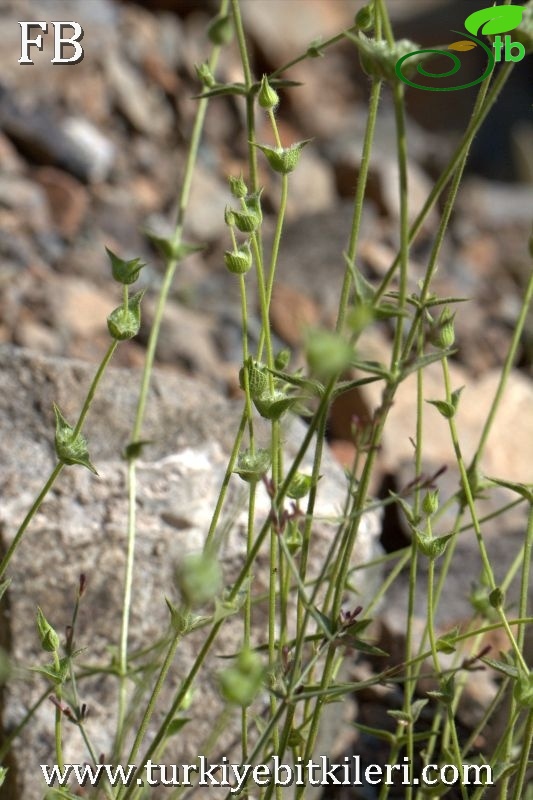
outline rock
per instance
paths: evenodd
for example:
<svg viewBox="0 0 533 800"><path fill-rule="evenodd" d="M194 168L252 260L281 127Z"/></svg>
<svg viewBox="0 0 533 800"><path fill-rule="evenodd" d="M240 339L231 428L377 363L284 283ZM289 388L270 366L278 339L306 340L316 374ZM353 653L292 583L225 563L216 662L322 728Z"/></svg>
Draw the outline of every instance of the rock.
<svg viewBox="0 0 533 800"><path fill-rule="evenodd" d="M24 163L18 154L15 148L8 138L0 132L0 163L3 174L7 174L20 175L23 171Z"/></svg>
<svg viewBox="0 0 533 800"><path fill-rule="evenodd" d="M220 381L219 361L214 342L217 333L213 319L206 314L200 315L177 303L168 303L164 315L156 354L159 363L176 366L194 375L208 379L213 386ZM146 343L155 312L155 301L150 298L146 298L140 337L140 341Z"/></svg>
<svg viewBox="0 0 533 800"><path fill-rule="evenodd" d="M0 125L5 133L23 155L32 163L57 166L86 182L91 179L91 164L88 160L84 146L77 143L63 130L56 116L45 108L31 107L23 107L4 91L0 96Z"/></svg>
<svg viewBox="0 0 533 800"><path fill-rule="evenodd" d="M274 331L284 342L293 347L301 345L306 330L319 324L320 312L316 303L306 295L280 282L276 282L273 289L270 311L270 320Z"/></svg>
<svg viewBox="0 0 533 800"><path fill-rule="evenodd" d="M107 330L106 325L106 319L116 305L119 305L119 300L104 292L82 279L76 278L67 278L63 276L55 281L55 287L51 290L50 294L55 314L55 323L57 328L64 331L69 336L89 339L94 335Z"/></svg>
<svg viewBox="0 0 533 800"><path fill-rule="evenodd" d="M115 52L109 51L106 56L105 66L110 86L116 106L136 131L151 136L160 137L169 133L173 124L173 117L172 112L163 95L153 87L145 84L140 73L124 59L119 57Z"/></svg>
<svg viewBox="0 0 533 800"><path fill-rule="evenodd" d="M470 222L474 221L484 229L491 230L495 228L524 226L526 230L530 229L533 216L533 195L530 184L502 183L470 177L463 185L457 200L457 209L459 213L467 215Z"/></svg>
<svg viewBox="0 0 533 800"><path fill-rule="evenodd" d="M80 117L69 117L62 122L62 129L67 139L75 150L84 153L87 181L92 182L99 182L105 180L109 175L112 169L116 153L116 148L112 141L90 122Z"/></svg>
<svg viewBox="0 0 533 800"><path fill-rule="evenodd" d="M380 213L395 221L400 219L399 174L397 160L394 154L374 148L372 154L369 173L366 197L374 203ZM352 143L349 148L341 148L337 152L334 165L338 193L341 197L352 198L359 178L361 148L354 148ZM409 223L413 223L424 204L432 188L432 182L420 167L413 161L408 161ZM433 210L426 218L423 228L427 233L436 228L437 216Z"/></svg>
<svg viewBox="0 0 533 800"><path fill-rule="evenodd" d="M533 387L530 381L516 369L510 373L505 394L492 428L480 466L485 474L513 481L531 482L533 477L528 443L533 440L533 420L528 410L533 406ZM449 362L452 390L463 387L456 419L464 459L469 464L475 453L481 432L500 379L500 370L492 370L475 381L469 372L454 362ZM412 459L413 447L411 442L416 430L416 376L413 374L400 384L388 415L383 442L384 467L393 474L400 461ZM456 463L447 421L435 407L426 403L424 407L424 457L435 464L448 465ZM360 337L358 349L362 358L388 363L388 345L373 326ZM444 399L442 366L435 362L424 369L424 396L425 400ZM382 381L362 386L362 394L367 408L375 408L381 401Z"/></svg>
<svg viewBox="0 0 533 800"><path fill-rule="evenodd" d="M61 345L60 338L54 330L48 326L35 320L29 319L20 321L15 332L15 343L21 347L33 350L47 356L58 355L61 350Z"/></svg>
<svg viewBox="0 0 533 800"><path fill-rule="evenodd" d="M335 205L331 210L304 216L287 224L282 237L277 275L282 282L313 299L321 310L323 318L335 322L344 275L345 265L342 253L346 250L353 213L352 203L342 202ZM371 209L364 208L362 230L365 236L377 236L377 225ZM270 247L271 235L266 238L267 247Z"/></svg>
<svg viewBox="0 0 533 800"><path fill-rule="evenodd" d="M242 10L245 26L259 47L271 68L276 68L293 57L297 53L304 52L313 40L324 39L351 25L353 20L353 9L342 3L312 3L303 14L299 3L287 3L282 0L256 0L252 5L244 4Z"/></svg>
<svg viewBox="0 0 533 800"><path fill-rule="evenodd" d="M202 243L211 242L227 235L227 230L224 220L224 211L226 206L231 204L231 197L228 187L217 175L209 164L205 164L200 162L196 168L191 188L190 200L187 211L186 222L186 229L195 241Z"/></svg>
<svg viewBox="0 0 533 800"><path fill-rule="evenodd" d="M73 177L59 170L52 168L42 168L36 172L36 179L47 195L53 222L59 233L66 239L71 239L79 232L88 209L89 199L86 191L82 184Z"/></svg>
<svg viewBox="0 0 533 800"><path fill-rule="evenodd" d="M79 467L66 468L31 524L10 567L9 609L4 605L3 627L4 641L11 641L10 659L17 667L42 665L47 659L38 646L34 623L37 603L60 633L69 622L80 572L87 576L87 590L81 604L76 643L85 649L79 660L88 665L109 662L108 646L117 643L121 613L126 524L125 465L119 456L128 441L138 393L139 375L131 371L110 370L105 376L86 424L90 453L99 473L98 478ZM164 595L176 600L175 570L186 552L202 546L240 413L240 407L223 400L202 383L157 372L152 381L142 436L150 441L138 463L138 534L131 623L131 648L149 645L164 636L169 622ZM1 531L6 546L53 463L51 401L57 402L67 419L74 421L94 371L80 362L45 359L11 348L0 348L0 367L4 379L0 400L0 482L2 486ZM37 708L30 723L17 740L10 777L12 796L23 796L29 800L41 799L44 788L39 765L54 763L53 705L47 701ZM198 677L188 717L195 719L173 743L171 762L186 763L198 755L223 707L216 684L221 661L209 658ZM98 753L110 753L116 700L114 680L102 676L77 682L81 698L91 709L85 725ZM326 452L318 494L317 523L313 528L310 573L319 570L335 529L321 520L337 514L345 491L342 473ZM233 477L220 529L225 535L221 558L226 582L233 580L242 563L246 513L245 484ZM3 726L9 732L45 688L44 677L24 670L4 694ZM189 670L205 638L208 627L185 637L178 648L167 686L160 696L150 733L166 712L177 686ZM228 619L213 651L216 656L236 652L242 640L242 624L237 617ZM379 519L368 513L362 520L357 559L369 559L374 552ZM65 760L75 764L86 759L76 727L68 725L65 731ZM239 731L239 713L225 723L223 738L216 746L229 755ZM306 429L294 419L284 431L288 452L294 452ZM254 592L263 590L268 579L268 555L260 553L255 571ZM260 607L254 613L254 640L265 641L265 624ZM258 493L258 520L269 514L270 502L262 488ZM366 589L359 584L363 603Z"/></svg>
<svg viewBox="0 0 533 800"><path fill-rule="evenodd" d="M307 146L303 151L297 167L290 177L287 213L289 220L309 214L315 214L330 210L336 202L336 193L333 173L328 163L320 157L312 146Z"/></svg>
<svg viewBox="0 0 533 800"><path fill-rule="evenodd" d="M48 230L50 223L45 195L42 189L29 180L18 176L10 175L1 175L0 180L0 206L15 211L19 219L33 232Z"/></svg>

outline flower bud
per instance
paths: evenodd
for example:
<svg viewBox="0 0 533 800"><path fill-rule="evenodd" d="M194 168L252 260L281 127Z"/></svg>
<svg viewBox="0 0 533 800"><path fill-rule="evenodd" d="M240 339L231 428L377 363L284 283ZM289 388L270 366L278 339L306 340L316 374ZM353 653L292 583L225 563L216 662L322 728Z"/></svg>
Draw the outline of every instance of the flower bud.
<svg viewBox="0 0 533 800"><path fill-rule="evenodd" d="M431 516L436 513L439 507L439 489L429 490L425 495L422 502L422 510L427 516Z"/></svg>
<svg viewBox="0 0 533 800"><path fill-rule="evenodd" d="M244 375L244 370L248 375L248 383L250 394L252 398L261 396L266 391L268 384L268 377L265 367L261 363L256 361L250 356L239 372L239 382L242 389L245 390Z"/></svg>
<svg viewBox="0 0 533 800"><path fill-rule="evenodd" d="M265 671L260 656L254 651L245 647L238 655L234 665L222 671L219 677L222 694L227 702L245 707L250 705L262 687Z"/></svg>
<svg viewBox="0 0 533 800"><path fill-rule="evenodd" d="M249 483L256 483L261 480L268 471L271 463L271 455L269 450L260 448L254 451L247 449L239 454L237 462L237 466L234 470L243 480Z"/></svg>
<svg viewBox="0 0 533 800"><path fill-rule="evenodd" d="M327 378L343 371L348 367L353 356L352 348L347 341L336 332L321 330L317 330L310 333L306 345L306 356L311 371L320 377Z"/></svg>
<svg viewBox="0 0 533 800"><path fill-rule="evenodd" d="M111 262L113 279L124 285L128 285L134 283L138 278L141 270L146 264L140 262L140 258L136 258L128 261L123 260L106 247L107 254Z"/></svg>
<svg viewBox="0 0 533 800"><path fill-rule="evenodd" d="M206 88L210 89L216 86L216 81L210 68L209 64L205 62L199 65L195 65L195 68L197 76L200 81Z"/></svg>
<svg viewBox="0 0 533 800"><path fill-rule="evenodd" d="M526 675L520 671L515 682L513 690L513 696L518 706L527 708L528 709L533 709L533 671L531 671Z"/></svg>
<svg viewBox="0 0 533 800"><path fill-rule="evenodd" d="M252 262L252 256L249 242L247 242L235 250L231 251L225 251L224 256L224 261L228 270L234 274L245 274L251 268Z"/></svg>
<svg viewBox="0 0 533 800"><path fill-rule="evenodd" d="M108 329L111 337L119 341L128 340L136 336L140 329L141 320L140 311L140 304L145 291L143 290L130 297L127 309L124 304L113 310L107 319Z"/></svg>
<svg viewBox="0 0 533 800"><path fill-rule="evenodd" d="M216 45L225 45L231 43L233 36L233 25L230 16L226 15L219 15L212 20L208 27L207 34L211 42Z"/></svg>
<svg viewBox="0 0 533 800"><path fill-rule="evenodd" d="M285 370L290 362L291 354L290 349L283 349L276 355L274 361L274 365L277 370Z"/></svg>
<svg viewBox="0 0 533 800"><path fill-rule="evenodd" d="M206 553L196 553L188 555L180 566L177 573L177 583L184 601L189 607L201 606L213 599L220 591L222 584L222 578L219 563L213 556Z"/></svg>
<svg viewBox="0 0 533 800"><path fill-rule="evenodd" d="M48 652L56 652L59 648L60 643L58 634L46 619L40 607L38 607L36 624L42 648Z"/></svg>
<svg viewBox="0 0 533 800"><path fill-rule="evenodd" d="M409 40L403 39L390 44L385 40L368 38L360 30L357 36L346 34L358 47L361 65L366 74L375 79L384 79L391 83L399 81L395 69L398 60L409 53L420 50L419 46ZM416 66L416 59L412 58L415 66Z"/></svg>
<svg viewBox="0 0 533 800"><path fill-rule="evenodd" d="M160 236L153 231L145 230L145 234L150 241L163 256L165 259L180 262L185 258L191 254L205 249L203 245L197 245L189 244L180 240L176 240L171 236L166 237Z"/></svg>
<svg viewBox="0 0 533 800"><path fill-rule="evenodd" d="M455 339L454 320L455 314L446 306L442 311L430 335L431 343L440 348L444 349L448 349L453 346Z"/></svg>
<svg viewBox="0 0 533 800"><path fill-rule="evenodd" d="M258 101L260 106L265 109L274 109L279 103L279 96L275 90L270 85L266 75L263 75L258 95Z"/></svg>
<svg viewBox="0 0 533 800"><path fill-rule="evenodd" d="M289 519L287 522L287 526L285 534L285 541L290 552L293 556L297 554L301 548L303 543L303 538L297 519Z"/></svg>
<svg viewBox="0 0 533 800"><path fill-rule="evenodd" d="M319 58L324 56L323 48L325 44L321 38L317 38L310 43L306 52L307 58Z"/></svg>
<svg viewBox="0 0 533 800"><path fill-rule="evenodd" d="M247 196L244 201L247 210L251 213L255 213L260 219L262 222L261 196L263 191L263 187L256 192Z"/></svg>
<svg viewBox="0 0 533 800"><path fill-rule="evenodd" d="M357 13L355 17L355 25L361 30L366 31L372 28L374 24L374 11L373 4L369 2L369 4L362 7Z"/></svg>
<svg viewBox="0 0 533 800"><path fill-rule="evenodd" d="M167 598L165 598L166 603L171 615L171 625L175 633L182 636L190 632L193 628L194 618L190 611L181 607L176 606Z"/></svg>
<svg viewBox="0 0 533 800"><path fill-rule="evenodd" d="M224 218L225 224L229 227L234 227L235 225L235 216L234 212L230 207L226 207L224 213Z"/></svg>
<svg viewBox="0 0 533 800"><path fill-rule="evenodd" d="M298 500L306 496L309 492L312 486L313 481L312 476L299 472L297 472L294 476L287 491L287 496L292 499Z"/></svg>
<svg viewBox="0 0 533 800"><path fill-rule="evenodd" d="M300 159L302 148L311 140L304 140L293 144L286 148L272 147L258 144L256 145L264 154L273 170L281 174L287 174L293 171L296 167Z"/></svg>
<svg viewBox="0 0 533 800"><path fill-rule="evenodd" d="M262 189L257 192L244 198L243 202L245 210L239 211L232 210L233 220L234 224L241 232L250 233L256 230L262 224L262 213L260 200Z"/></svg>
<svg viewBox="0 0 533 800"><path fill-rule="evenodd" d="M248 193L248 189L241 174L238 178L231 175L228 179L230 190L232 196L238 199L245 198Z"/></svg>
<svg viewBox="0 0 533 800"><path fill-rule="evenodd" d="M74 437L74 429L65 419L57 405L54 403L54 411L56 423L55 432L55 448L57 457L59 461L67 465L73 465L78 464L84 466L96 475L97 473L89 458L88 448L86 439L79 433Z"/></svg>

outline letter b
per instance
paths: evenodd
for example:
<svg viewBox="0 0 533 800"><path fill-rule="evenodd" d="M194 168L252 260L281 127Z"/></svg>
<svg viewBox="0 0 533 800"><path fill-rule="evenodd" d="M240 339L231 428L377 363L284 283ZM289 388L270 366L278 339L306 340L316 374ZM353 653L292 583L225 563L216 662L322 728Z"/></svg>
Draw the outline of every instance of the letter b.
<svg viewBox="0 0 533 800"><path fill-rule="evenodd" d="M506 34L505 39L505 60L508 61L517 62L524 58L525 54L525 49L524 45L519 42L513 42L510 36ZM517 55L513 55L513 51L516 47Z"/></svg>
<svg viewBox="0 0 533 800"><path fill-rule="evenodd" d="M51 64L76 64L83 60L84 56L83 49L79 42L83 38L84 32L82 26L78 23L74 21L68 22L53 22L54 28L54 57ZM63 58L63 46L70 45L74 47L74 55L69 58ZM74 34L70 37L63 37L63 27L74 28Z"/></svg>

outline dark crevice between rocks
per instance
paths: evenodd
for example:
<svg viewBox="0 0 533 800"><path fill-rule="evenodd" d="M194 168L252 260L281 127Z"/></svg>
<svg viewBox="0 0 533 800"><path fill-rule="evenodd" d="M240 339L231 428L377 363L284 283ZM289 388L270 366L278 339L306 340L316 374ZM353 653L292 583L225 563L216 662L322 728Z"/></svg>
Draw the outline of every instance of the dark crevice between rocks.
<svg viewBox="0 0 533 800"><path fill-rule="evenodd" d="M21 796L21 789L18 777L18 767L13 750L11 748L3 758L0 764L8 770L4 783L0 788L0 800L12 800ZM12 651L12 640L10 618L10 606L9 591L5 591L0 603L0 648L9 657ZM10 731L6 729L5 712L5 702L7 691L7 684L3 682L0 686L0 750L3 750L5 743L9 740ZM0 524L0 559L4 556L7 549L3 537L3 528Z"/></svg>
<svg viewBox="0 0 533 800"><path fill-rule="evenodd" d="M383 510L382 533L380 541L382 546L387 553L395 552L409 545L410 541L405 532L400 517L397 502L383 506ZM396 478L391 472L384 475L378 494L379 500L385 500L390 498L390 492L398 493L398 487Z"/></svg>

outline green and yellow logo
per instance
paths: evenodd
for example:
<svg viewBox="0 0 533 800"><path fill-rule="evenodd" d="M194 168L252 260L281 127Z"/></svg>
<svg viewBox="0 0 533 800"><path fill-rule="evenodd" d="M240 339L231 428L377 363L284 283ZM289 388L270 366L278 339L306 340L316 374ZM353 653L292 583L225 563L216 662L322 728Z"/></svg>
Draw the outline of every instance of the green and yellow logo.
<svg viewBox="0 0 533 800"><path fill-rule="evenodd" d="M521 41L513 41L510 32L515 31L522 21L524 6L512 5L496 5L489 8L481 9L469 15L464 22L466 34L456 31L452 32L468 37L451 43L447 49L423 49L409 52L396 62L395 69L397 77L409 86L427 91L454 91L476 85L484 80L492 71L497 61L517 62L524 58L526 50ZM426 78L439 79L454 75L461 69L461 61L455 52L464 52L472 50L479 46L486 52L488 60L486 68L481 76L465 84L454 86L430 86L417 83L406 76L404 72L404 63L412 57L425 58L432 54L443 55L452 60L453 65L450 70L438 73L428 71L420 62L416 68L418 73ZM477 33L492 37L492 48L476 37Z"/></svg>

